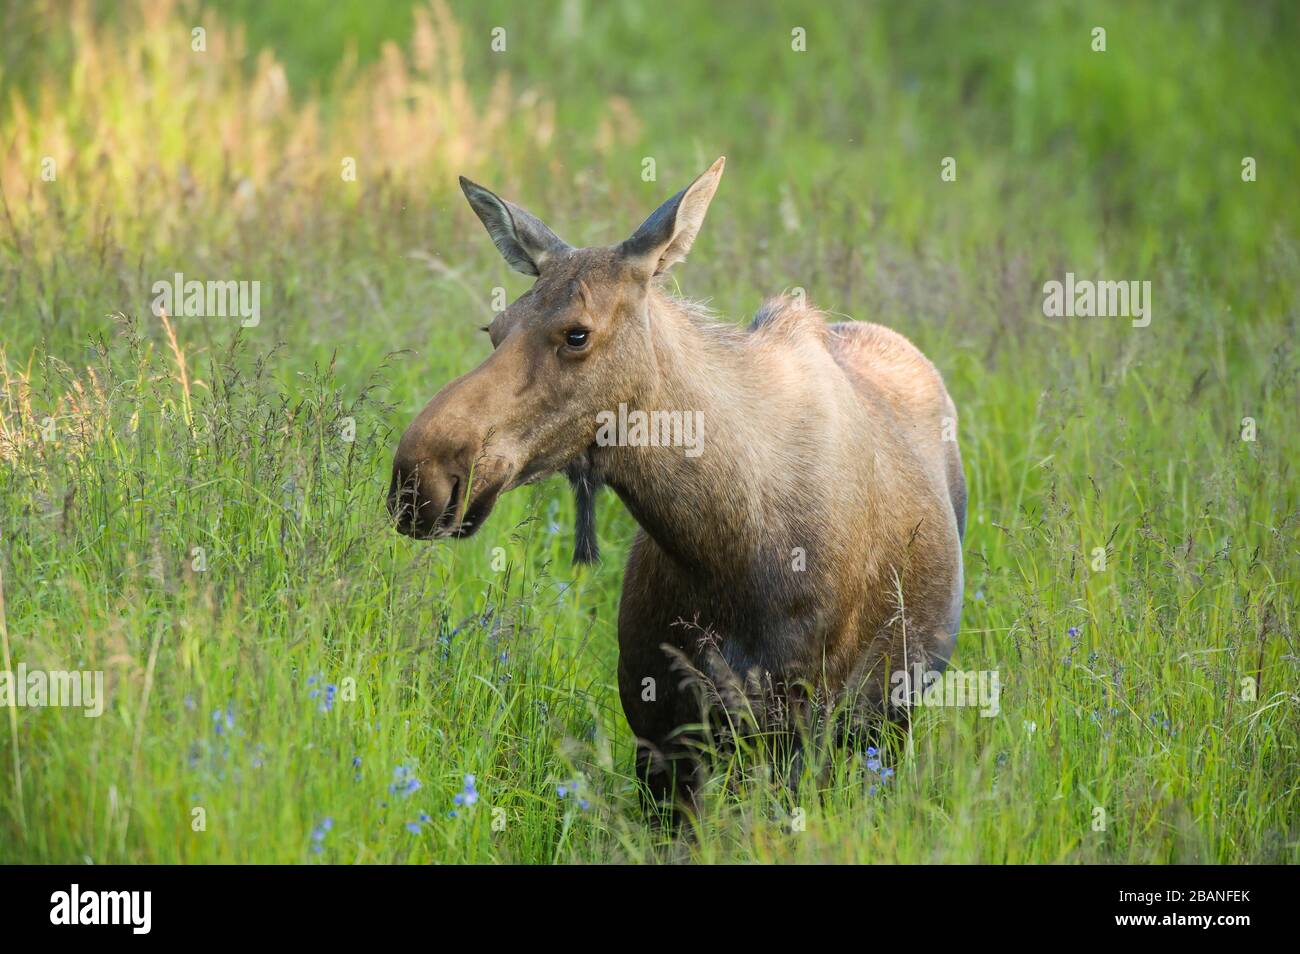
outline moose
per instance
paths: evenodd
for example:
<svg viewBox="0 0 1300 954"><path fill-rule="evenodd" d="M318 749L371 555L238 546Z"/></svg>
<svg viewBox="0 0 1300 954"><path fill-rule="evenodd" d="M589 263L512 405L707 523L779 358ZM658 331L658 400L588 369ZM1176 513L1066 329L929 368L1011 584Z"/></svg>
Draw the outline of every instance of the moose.
<svg viewBox="0 0 1300 954"><path fill-rule="evenodd" d="M713 696L759 700L786 728L829 699L848 715L844 738L858 741L890 726L907 732L912 695L891 693L891 674L943 670L954 650L962 603L966 491L952 402L936 367L902 335L874 323L830 321L798 295L769 298L747 327L720 321L702 306L667 293L659 279L689 253L722 177L723 158L653 212L631 236L615 246L572 248L533 214L462 177L465 197L509 265L537 281L486 326L494 350L478 367L441 388L406 429L395 452L388 504L399 532L420 539L469 537L483 525L501 493L563 471L573 483L578 503L576 559L594 558L594 493L608 485L640 525L627 560L618 617L620 699L637 744L637 772L650 796L665 804L690 803L706 776L700 755L702 684L722 685ZM598 440L598 417L622 406L643 411L690 410L707 424L702 452L690 456L682 446Z"/></svg>

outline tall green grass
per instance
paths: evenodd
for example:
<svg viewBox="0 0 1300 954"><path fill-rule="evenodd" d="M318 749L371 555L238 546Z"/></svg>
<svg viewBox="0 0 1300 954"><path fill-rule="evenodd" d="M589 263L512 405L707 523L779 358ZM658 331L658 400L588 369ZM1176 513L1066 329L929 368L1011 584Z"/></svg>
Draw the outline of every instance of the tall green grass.
<svg viewBox="0 0 1300 954"><path fill-rule="evenodd" d="M1014 17L976 4L756 6L741 20L671 3L655 16L631 1L523 11L495 1L414 15L399 3L363 27L355 66L339 68L353 22L333 6L298 30L270 5L238 5L244 39L214 9L152 4L41 20L30 41L49 56L7 58L0 122L0 313L5 375L0 403L0 561L11 655L31 667L105 669L111 696L104 716L25 708L0 721L0 861L562 862L629 861L1269 862L1297 859L1297 365L1297 151L1295 14L1289 5L1036 4ZM481 534L461 544L420 544L392 533L383 504L394 439L426 399L488 353L481 325L495 285L521 292L454 189L460 171L531 207L573 243L613 242L723 152L729 169L679 286L741 320L767 294L798 285L820 306L904 331L938 364L958 405L970 496L963 629L954 666L1001 671L1001 714L922 709L908 744L886 753L887 782L860 757L823 747L791 786L749 749L723 760L688 838L647 822L631 778L633 746L614 689L620 566L636 527L611 495L598 503L603 564L571 569L572 506L559 479L505 496ZM173 274L263 281L263 323L172 318L173 335L148 309L150 283ZM1153 281L1153 321L1043 318L1041 283L1064 275ZM236 56L195 61L188 32L199 21ZM338 180L340 155L359 158L359 182ZM506 26L509 53L490 52L489 30ZM58 154L59 178L39 179L43 155ZM1108 51L1091 52L1092 26L1107 27ZM940 182L942 157L958 159L958 181ZM807 29L808 52L790 51L792 27ZM1244 155L1258 159L1258 181L1240 180ZM454 140L419 131L435 115ZM641 180L644 157L655 157L659 181ZM278 161L306 127L312 144ZM455 804L472 773L476 804Z"/></svg>

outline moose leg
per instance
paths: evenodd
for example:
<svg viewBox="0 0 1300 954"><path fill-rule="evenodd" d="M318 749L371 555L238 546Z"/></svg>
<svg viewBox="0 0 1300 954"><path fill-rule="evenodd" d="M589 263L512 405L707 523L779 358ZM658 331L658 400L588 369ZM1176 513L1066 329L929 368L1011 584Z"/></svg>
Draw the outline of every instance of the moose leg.
<svg viewBox="0 0 1300 954"><path fill-rule="evenodd" d="M703 769L697 757L679 746L672 746L666 751L641 743L638 747L636 762L637 775L643 785L642 793L646 809L651 812L660 812L669 822L679 822L683 812L694 812L704 777Z"/></svg>

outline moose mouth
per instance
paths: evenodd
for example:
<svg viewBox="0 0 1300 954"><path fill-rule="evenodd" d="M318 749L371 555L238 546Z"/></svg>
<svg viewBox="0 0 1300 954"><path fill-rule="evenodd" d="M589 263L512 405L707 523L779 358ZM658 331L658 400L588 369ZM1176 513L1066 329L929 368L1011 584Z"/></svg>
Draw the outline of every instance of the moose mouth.
<svg viewBox="0 0 1300 954"><path fill-rule="evenodd" d="M452 495L453 512L445 528L445 536L457 539L468 538L478 531L491 512L503 488L503 482L498 482L488 485L470 500L469 505L457 522L454 511L459 489L459 481Z"/></svg>
<svg viewBox="0 0 1300 954"><path fill-rule="evenodd" d="M477 532L491 512L504 486L502 481L491 483L478 490L470 486L471 499L466 507L462 498L467 483L455 477L447 503L435 519L429 520L431 501L415 503L409 492L390 494L390 509L393 513L397 531L412 538L424 540L451 538L456 539L468 538Z"/></svg>

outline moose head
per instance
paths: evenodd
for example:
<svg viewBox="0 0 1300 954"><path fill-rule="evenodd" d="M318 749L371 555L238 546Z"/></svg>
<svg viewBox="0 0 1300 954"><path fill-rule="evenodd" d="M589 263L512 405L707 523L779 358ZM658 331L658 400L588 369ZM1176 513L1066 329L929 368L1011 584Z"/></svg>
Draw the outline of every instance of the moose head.
<svg viewBox="0 0 1300 954"><path fill-rule="evenodd" d="M685 189L666 201L625 241L613 246L574 249L531 213L462 177L460 187L499 251L514 270L536 277L534 285L486 326L494 351L480 366L448 384L433 397L404 432L395 454L387 504L399 531L416 538L467 537L479 529L502 493L564 469L575 486L579 501L579 559L584 553L583 537L589 533L592 479L584 463L597 437L599 413L623 404L635 407L656 382L657 362L648 303L653 280L688 255L724 170L722 157Z"/></svg>

